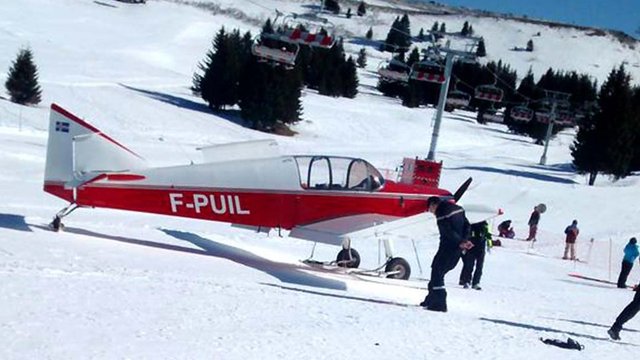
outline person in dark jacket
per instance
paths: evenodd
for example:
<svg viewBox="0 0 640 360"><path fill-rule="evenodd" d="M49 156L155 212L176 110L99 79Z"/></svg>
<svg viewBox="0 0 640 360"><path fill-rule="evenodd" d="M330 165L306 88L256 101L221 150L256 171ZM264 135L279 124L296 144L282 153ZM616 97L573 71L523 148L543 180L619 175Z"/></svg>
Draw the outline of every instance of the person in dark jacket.
<svg viewBox="0 0 640 360"><path fill-rule="evenodd" d="M533 211L530 217L528 222L529 228L529 234L526 240L529 241L536 241L537 229L540 218L540 215L546 211L546 204L540 204L535 206Z"/></svg>
<svg viewBox="0 0 640 360"><path fill-rule="evenodd" d="M565 248L563 258L564 259L576 260L575 251L575 243L577 239L579 233L579 229L577 226L578 223L577 220L573 220L571 225L567 226L565 230L566 237L565 242Z"/></svg>
<svg viewBox="0 0 640 360"><path fill-rule="evenodd" d="M453 269L457 264L463 251L469 251L473 246L472 242L467 239L469 238L470 226L463 208L449 201L444 201L436 195L427 199L427 207L429 212L436 216L440 236L440 240L438 249L432 261L431 268L431 276L428 285L428 293L424 300L420 305L424 307L428 310L447 312L446 298L447 294L444 284L444 278L447 272Z"/></svg>
<svg viewBox="0 0 640 360"><path fill-rule="evenodd" d="M621 270L617 283L617 288L627 288L626 282L629 274L633 266L633 263L640 254L638 247L636 238L632 237L627 244L624 249L624 257L622 261L622 265Z"/></svg>
<svg viewBox="0 0 640 360"><path fill-rule="evenodd" d="M462 255L463 265L462 272L461 270L459 284L467 288L471 287L477 290L481 290L480 283L483 269L483 265L487 246L490 246L492 238L489 229L489 224L485 221L472 224L470 227L471 234L470 239L473 244L473 248L472 248Z"/></svg>
<svg viewBox="0 0 640 360"><path fill-rule="evenodd" d="M510 220L505 220L498 225L498 232L499 232L498 236L512 239L513 238L515 237L515 233L512 226L511 225L512 221Z"/></svg>
<svg viewBox="0 0 640 360"><path fill-rule="evenodd" d="M624 324L635 316L640 310L640 285L636 285L634 288L635 294L633 299L623 310L616 319L614 323L608 331L609 336L614 340L620 340L619 334Z"/></svg>

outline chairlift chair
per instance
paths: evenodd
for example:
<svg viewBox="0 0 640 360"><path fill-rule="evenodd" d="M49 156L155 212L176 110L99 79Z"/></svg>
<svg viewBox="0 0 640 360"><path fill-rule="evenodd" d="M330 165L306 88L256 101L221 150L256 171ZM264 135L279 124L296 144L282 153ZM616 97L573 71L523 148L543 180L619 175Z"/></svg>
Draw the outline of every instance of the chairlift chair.
<svg viewBox="0 0 640 360"><path fill-rule="evenodd" d="M468 106L470 102L470 95L462 91L456 90L449 92L447 96L446 105L455 108L463 108Z"/></svg>
<svg viewBox="0 0 640 360"><path fill-rule="evenodd" d="M327 49L332 47L336 41L334 34L335 26L325 18L309 14L293 14L285 17L283 21L285 30L283 32L282 40L287 42L300 44Z"/></svg>
<svg viewBox="0 0 640 360"><path fill-rule="evenodd" d="M502 113L500 113L493 109L491 109L484 113L482 117L484 121L488 122L499 123L504 123L504 117Z"/></svg>
<svg viewBox="0 0 640 360"><path fill-rule="evenodd" d="M532 110L526 106L517 106L512 108L510 114L511 118L515 121L522 122L527 122L531 121L534 115L534 114L533 110Z"/></svg>
<svg viewBox="0 0 640 360"><path fill-rule="evenodd" d="M294 67L299 50L299 45L282 41L278 35L274 34L263 34L258 36L252 45L251 50L252 54L257 57L259 62L270 62L274 64L283 64L288 70Z"/></svg>
<svg viewBox="0 0 640 360"><path fill-rule="evenodd" d="M383 81L392 82L401 82L406 83L409 79L410 67L404 63L395 59L388 61L384 61L380 63L378 69L378 73Z"/></svg>
<svg viewBox="0 0 640 360"><path fill-rule="evenodd" d="M436 62L429 60L425 60L414 63L411 69L410 78L416 80L420 81L431 82L441 84L445 82L445 71L444 67Z"/></svg>
<svg viewBox="0 0 640 360"><path fill-rule="evenodd" d="M543 108L535 112L536 120L539 122L546 124L550 123L551 119L551 112L548 108Z"/></svg>
<svg viewBox="0 0 640 360"><path fill-rule="evenodd" d="M475 88L475 98L479 100L483 100L496 103L502 101L504 93L502 89L492 84L487 85L480 85Z"/></svg>
<svg viewBox="0 0 640 360"><path fill-rule="evenodd" d="M575 120L574 116L571 112L566 110L561 110L563 111L559 111L557 115L556 114L555 122L561 125L572 126L575 124Z"/></svg>

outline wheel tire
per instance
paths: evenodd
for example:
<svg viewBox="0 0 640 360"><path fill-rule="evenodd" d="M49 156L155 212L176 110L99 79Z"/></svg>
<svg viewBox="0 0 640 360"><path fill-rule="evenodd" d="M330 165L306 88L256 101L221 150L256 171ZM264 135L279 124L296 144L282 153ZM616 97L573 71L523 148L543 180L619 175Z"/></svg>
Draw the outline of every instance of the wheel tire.
<svg viewBox="0 0 640 360"><path fill-rule="evenodd" d="M409 263L405 259L398 257L389 260L385 268L385 272L399 272L397 273L388 275L387 278L390 278L406 280L410 278L411 270Z"/></svg>
<svg viewBox="0 0 640 360"><path fill-rule="evenodd" d="M358 268L360 264L361 259L359 253L355 249L351 248L352 249L342 249L338 254L336 259L338 263L338 266L342 267L353 268Z"/></svg>

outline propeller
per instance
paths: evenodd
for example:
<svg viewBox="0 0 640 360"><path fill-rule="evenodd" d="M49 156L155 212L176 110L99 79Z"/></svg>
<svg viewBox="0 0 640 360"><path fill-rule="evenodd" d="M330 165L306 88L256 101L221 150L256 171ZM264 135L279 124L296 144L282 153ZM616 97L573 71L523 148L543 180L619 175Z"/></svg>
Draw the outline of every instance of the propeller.
<svg viewBox="0 0 640 360"><path fill-rule="evenodd" d="M457 203L466 191L470 185L472 181L472 177L469 177L457 190L454 194L453 197L456 203Z"/></svg>

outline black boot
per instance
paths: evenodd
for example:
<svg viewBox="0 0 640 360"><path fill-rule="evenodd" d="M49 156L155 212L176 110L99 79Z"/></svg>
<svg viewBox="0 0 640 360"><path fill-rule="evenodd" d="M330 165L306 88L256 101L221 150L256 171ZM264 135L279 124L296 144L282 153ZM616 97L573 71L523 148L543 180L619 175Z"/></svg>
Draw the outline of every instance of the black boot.
<svg viewBox="0 0 640 360"><path fill-rule="evenodd" d="M620 329L614 326L612 326L607 332L611 338L611 339L616 340L620 340L620 336L619 335Z"/></svg>
<svg viewBox="0 0 640 360"><path fill-rule="evenodd" d="M432 290L427 296L428 299L425 299L425 305L427 310L443 312L447 312L447 308L446 299L447 295L446 290L442 289Z"/></svg>

